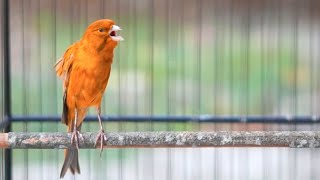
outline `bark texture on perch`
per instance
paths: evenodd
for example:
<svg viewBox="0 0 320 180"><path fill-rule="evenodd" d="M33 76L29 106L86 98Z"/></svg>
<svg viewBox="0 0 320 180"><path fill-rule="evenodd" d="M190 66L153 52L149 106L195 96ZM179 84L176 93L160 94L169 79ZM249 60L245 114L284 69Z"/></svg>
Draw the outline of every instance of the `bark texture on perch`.
<svg viewBox="0 0 320 180"><path fill-rule="evenodd" d="M107 133L107 141L104 146L107 148L161 148L200 147L280 147L303 148L320 148L320 131L219 131L217 132L119 132ZM63 149L69 147L73 147L70 143L70 134L58 132L52 133L24 132L10 132L8 133L0 133L0 148L7 148L32 149L49 149L56 148ZM95 140L97 133L83 132L83 140L80 140L79 148L94 148Z"/></svg>

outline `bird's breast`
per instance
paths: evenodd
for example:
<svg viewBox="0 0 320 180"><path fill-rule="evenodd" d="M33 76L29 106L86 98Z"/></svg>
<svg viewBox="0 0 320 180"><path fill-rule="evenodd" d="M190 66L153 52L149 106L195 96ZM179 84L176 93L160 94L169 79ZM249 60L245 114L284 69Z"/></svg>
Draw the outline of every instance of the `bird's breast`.
<svg viewBox="0 0 320 180"><path fill-rule="evenodd" d="M108 81L111 69L111 65L100 65L102 66L97 66L93 69L91 69L87 72L88 76L87 81L84 85L88 88L84 88L84 89L88 89L92 91L92 95L101 91L104 91Z"/></svg>
<svg viewBox="0 0 320 180"><path fill-rule="evenodd" d="M83 67L83 74L84 72L83 78L79 78L77 83L81 84L81 88L78 90L81 90L77 93L76 100L78 105L82 107L87 107L96 105L100 103L106 87L108 82L109 77L111 70L111 64L109 63L99 63L91 65L88 64L87 66Z"/></svg>

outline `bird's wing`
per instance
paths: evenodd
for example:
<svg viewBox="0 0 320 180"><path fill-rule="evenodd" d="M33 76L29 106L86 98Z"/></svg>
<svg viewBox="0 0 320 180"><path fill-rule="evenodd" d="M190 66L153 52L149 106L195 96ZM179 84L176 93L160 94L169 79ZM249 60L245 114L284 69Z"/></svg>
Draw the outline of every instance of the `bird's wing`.
<svg viewBox="0 0 320 180"><path fill-rule="evenodd" d="M64 92L63 101L63 111L61 121L66 124L68 124L68 109L66 101L67 99L67 91L69 83L70 71L71 73L72 66L75 60L74 54L77 52L78 47L78 43L74 43L67 49L62 58L59 59L55 65L56 74L63 79L63 88Z"/></svg>
<svg viewBox="0 0 320 180"><path fill-rule="evenodd" d="M79 42L75 43L70 46L69 47L64 54L63 57L58 60L55 65L56 74L64 80L64 90L66 89L68 85L69 75L72 65L74 61L75 60L74 55L77 51L78 47L78 43Z"/></svg>

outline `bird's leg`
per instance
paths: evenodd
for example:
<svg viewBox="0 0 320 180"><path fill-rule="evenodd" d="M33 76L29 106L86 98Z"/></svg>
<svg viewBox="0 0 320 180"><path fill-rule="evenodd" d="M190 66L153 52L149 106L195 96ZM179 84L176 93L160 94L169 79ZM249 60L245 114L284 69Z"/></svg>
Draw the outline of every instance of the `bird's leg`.
<svg viewBox="0 0 320 180"><path fill-rule="evenodd" d="M71 135L71 143L72 145L75 140L75 142L76 148L79 149L79 136L82 140L83 139L82 135L77 129L77 124L78 112L76 108L75 111L75 117L74 122L73 131Z"/></svg>
<svg viewBox="0 0 320 180"><path fill-rule="evenodd" d="M105 141L106 141L106 137L104 133L104 131L102 125L101 117L100 116L101 112L101 108L99 106L97 109L98 118L100 127L100 129L96 138L95 147L96 147L100 139L100 157L103 150L103 146Z"/></svg>

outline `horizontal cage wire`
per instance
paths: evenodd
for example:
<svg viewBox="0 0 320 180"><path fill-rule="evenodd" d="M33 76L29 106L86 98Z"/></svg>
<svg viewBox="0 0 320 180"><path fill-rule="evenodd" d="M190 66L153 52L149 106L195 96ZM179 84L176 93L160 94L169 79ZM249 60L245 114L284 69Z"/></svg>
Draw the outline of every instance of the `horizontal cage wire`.
<svg viewBox="0 0 320 180"><path fill-rule="evenodd" d="M262 138L277 136L271 132L280 131L286 138L282 139L283 145L295 147L303 146L318 147L318 135L306 132L318 130L320 119L319 47L320 43L320 2L316 0L258 0L195 0L70 0L66 1L44 0L3 0L0 4L0 43L1 117L0 128L7 132L22 133L40 132L44 133L63 132L63 138L67 137L65 125L59 122L61 118L63 94L62 81L56 76L53 66L69 46L80 39L88 25L98 19L106 18L114 20L122 29L120 33L125 40L119 43L115 51L111 74L102 105L102 118L105 129L118 144L113 146L121 145L122 141L117 135L135 133L152 137L160 131L167 132L170 136L163 136L162 143L178 142L169 138L184 139L178 133L189 133L193 135L188 146L195 146L191 143L202 143L203 134L222 131L221 143L230 142L222 132L231 133L233 139L251 137L249 146L269 143L249 134L262 133ZM99 155L99 150L83 149L79 151L81 174L74 177L68 171L64 179L315 179L320 176L317 168L320 156L319 150L311 148L298 149L280 148L234 148L230 147L218 148L107 148ZM0 168L1 179L58 179L63 160L63 151L56 149L0 149L2 166ZM96 112L92 108L83 123L81 132L98 132L99 128ZM277 146L277 141L273 141L272 146ZM248 131L248 135L239 133ZM201 133L195 135L191 132ZM139 140L140 136L134 136Z"/></svg>

